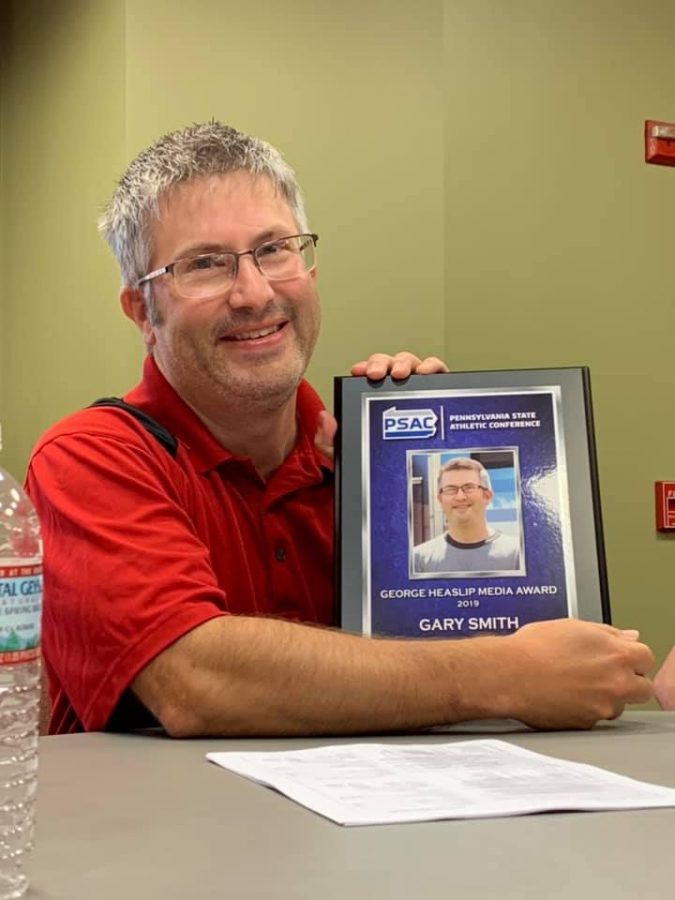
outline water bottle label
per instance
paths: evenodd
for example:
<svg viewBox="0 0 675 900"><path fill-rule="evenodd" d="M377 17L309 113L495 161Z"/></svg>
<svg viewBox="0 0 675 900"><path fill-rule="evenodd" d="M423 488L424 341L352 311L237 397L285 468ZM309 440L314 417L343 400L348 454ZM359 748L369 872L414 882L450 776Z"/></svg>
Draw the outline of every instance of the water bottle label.
<svg viewBox="0 0 675 900"><path fill-rule="evenodd" d="M0 665L14 664L31 661L39 657L42 596L42 565L14 565L4 567L0 566Z"/></svg>

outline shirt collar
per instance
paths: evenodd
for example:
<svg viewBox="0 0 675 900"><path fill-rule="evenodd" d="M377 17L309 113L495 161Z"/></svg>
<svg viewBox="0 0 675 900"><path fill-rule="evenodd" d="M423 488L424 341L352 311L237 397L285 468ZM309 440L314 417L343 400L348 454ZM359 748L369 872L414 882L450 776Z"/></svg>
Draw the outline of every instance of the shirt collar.
<svg viewBox="0 0 675 900"><path fill-rule="evenodd" d="M148 354L144 362L142 380L124 399L146 411L168 429L188 452L196 468L203 473L229 462L242 460L220 444L189 405L185 402L169 383L159 369L152 355ZM326 472L333 472L333 462L316 449L314 440L319 414L325 407L315 390L303 379L298 386L296 412L298 424L298 433L295 446L280 468L287 467L290 462L294 470L299 468L304 474L304 478L312 474L322 481Z"/></svg>

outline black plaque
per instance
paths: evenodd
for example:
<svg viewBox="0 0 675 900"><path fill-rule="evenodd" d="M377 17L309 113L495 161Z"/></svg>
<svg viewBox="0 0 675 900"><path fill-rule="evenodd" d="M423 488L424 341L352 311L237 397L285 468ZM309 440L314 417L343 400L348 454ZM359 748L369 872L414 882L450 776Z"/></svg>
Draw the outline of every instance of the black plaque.
<svg viewBox="0 0 675 900"><path fill-rule="evenodd" d="M588 371L585 367L452 373L376 382L354 377L335 378L335 408L339 426L336 442L336 596L338 621L345 630L367 634L446 638L509 633L530 622L567 616L609 622L609 609ZM485 528L481 540L462 540L482 517Z"/></svg>

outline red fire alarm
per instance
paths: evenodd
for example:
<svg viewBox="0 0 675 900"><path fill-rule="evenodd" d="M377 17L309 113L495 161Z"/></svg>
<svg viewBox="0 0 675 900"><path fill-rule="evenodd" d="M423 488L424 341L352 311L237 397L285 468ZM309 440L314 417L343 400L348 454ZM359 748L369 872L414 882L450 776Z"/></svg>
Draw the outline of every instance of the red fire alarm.
<svg viewBox="0 0 675 900"><path fill-rule="evenodd" d="M646 163L675 166L675 124L650 120L646 120L645 125L645 159Z"/></svg>
<svg viewBox="0 0 675 900"><path fill-rule="evenodd" d="M656 526L658 531L675 531L675 482L669 481L657 481L655 484L655 494Z"/></svg>

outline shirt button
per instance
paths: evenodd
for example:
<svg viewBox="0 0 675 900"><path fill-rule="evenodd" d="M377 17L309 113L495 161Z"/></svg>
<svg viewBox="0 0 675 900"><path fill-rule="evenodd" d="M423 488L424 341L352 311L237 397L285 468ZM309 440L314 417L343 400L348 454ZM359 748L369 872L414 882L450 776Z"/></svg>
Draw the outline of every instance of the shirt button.
<svg viewBox="0 0 675 900"><path fill-rule="evenodd" d="M274 554L277 561L282 562L286 560L286 551L283 545L279 544L275 548Z"/></svg>

